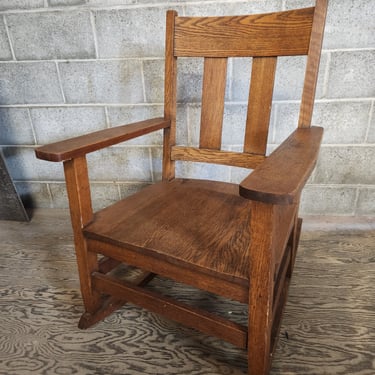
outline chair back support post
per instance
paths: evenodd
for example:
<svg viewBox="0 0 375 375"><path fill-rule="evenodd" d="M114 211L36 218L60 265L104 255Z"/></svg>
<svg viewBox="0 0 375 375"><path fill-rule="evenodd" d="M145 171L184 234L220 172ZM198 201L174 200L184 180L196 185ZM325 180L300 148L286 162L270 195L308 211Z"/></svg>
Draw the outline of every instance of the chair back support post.
<svg viewBox="0 0 375 375"><path fill-rule="evenodd" d="M302 96L298 126L301 128L310 127L311 123L315 98L316 88L318 76L322 45L323 41L325 22L328 4L328 0L316 0L313 22L307 59L304 86Z"/></svg>
<svg viewBox="0 0 375 375"><path fill-rule="evenodd" d="M177 59L174 55L174 41L175 19L177 15L177 12L172 10L168 10L166 20L166 32L165 55L165 72L164 95L164 118L170 121L170 127L164 129L163 142L163 166L162 170L163 180L169 181L175 177L175 161L172 159L171 154L172 147L176 144L176 131L177 89Z"/></svg>

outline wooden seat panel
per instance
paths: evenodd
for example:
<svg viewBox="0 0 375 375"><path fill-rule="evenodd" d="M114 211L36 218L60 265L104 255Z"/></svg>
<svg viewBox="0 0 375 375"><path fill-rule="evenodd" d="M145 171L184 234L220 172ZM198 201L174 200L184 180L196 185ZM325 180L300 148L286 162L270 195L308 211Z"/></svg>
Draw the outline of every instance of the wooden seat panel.
<svg viewBox="0 0 375 375"><path fill-rule="evenodd" d="M238 195L238 185L220 182L197 180L176 179L170 182L162 182L148 187L136 194L109 207L95 214L93 222L85 227L84 232L86 237L132 249L148 254L152 252L155 257L168 260L183 267L192 267L210 275L218 274L232 282L248 282L248 272L249 268L247 251L250 241L250 202Z"/></svg>

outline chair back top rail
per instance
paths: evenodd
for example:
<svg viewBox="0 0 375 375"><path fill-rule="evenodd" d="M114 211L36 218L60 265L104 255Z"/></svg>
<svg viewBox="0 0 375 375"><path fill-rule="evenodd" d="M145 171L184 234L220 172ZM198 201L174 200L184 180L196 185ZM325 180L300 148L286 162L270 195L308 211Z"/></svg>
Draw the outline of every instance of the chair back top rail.
<svg viewBox="0 0 375 375"><path fill-rule="evenodd" d="M241 16L207 17L176 17L174 55L178 56L190 57L194 56L209 57L233 57L297 55L307 54L309 46L310 36L314 12L314 7L287 11Z"/></svg>

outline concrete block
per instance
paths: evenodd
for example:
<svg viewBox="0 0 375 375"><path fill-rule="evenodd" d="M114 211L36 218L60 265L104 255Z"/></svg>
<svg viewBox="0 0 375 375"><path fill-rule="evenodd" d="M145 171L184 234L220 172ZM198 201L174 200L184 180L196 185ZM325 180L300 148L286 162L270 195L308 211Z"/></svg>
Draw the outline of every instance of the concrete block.
<svg viewBox="0 0 375 375"><path fill-rule="evenodd" d="M315 5L315 0L286 0L285 3L285 8L286 10L293 9L316 6Z"/></svg>
<svg viewBox="0 0 375 375"><path fill-rule="evenodd" d="M141 190L145 187L149 185L150 184L144 183L121 183L123 184L119 184L120 192L121 199L132 195Z"/></svg>
<svg viewBox="0 0 375 375"><path fill-rule="evenodd" d="M11 60L12 56L9 43L3 18L0 18L0 60Z"/></svg>
<svg viewBox="0 0 375 375"><path fill-rule="evenodd" d="M375 34L374 11L374 2L366 0L345 0L343 1L331 1L329 4L326 23L325 36L323 46L324 49L355 48L375 48L375 43L374 34Z"/></svg>
<svg viewBox="0 0 375 375"><path fill-rule="evenodd" d="M127 181L148 182L152 180L152 177L150 167L150 156L148 148L144 147L131 146L127 147L112 147L104 149L88 155L89 171L90 178L95 182L116 181Z"/></svg>
<svg viewBox="0 0 375 375"><path fill-rule="evenodd" d="M274 100L301 100L306 64L306 56L288 56L286 57L279 57L278 60L276 72L274 92ZM319 98L323 96L324 86L323 88L325 68L327 63L327 54L323 53L321 57L316 92L316 98Z"/></svg>
<svg viewBox="0 0 375 375"><path fill-rule="evenodd" d="M344 144L363 143L365 140L366 132L370 110L370 103L365 101L363 102L339 101L341 102L320 102L316 103L312 120L312 124L322 126L325 128L325 132L323 140L324 143L335 144Z"/></svg>
<svg viewBox="0 0 375 375"><path fill-rule="evenodd" d="M0 11L6 10L17 9L31 9L40 8L44 7L44 0L1 0L0 3Z"/></svg>
<svg viewBox="0 0 375 375"><path fill-rule="evenodd" d="M274 87L273 100L300 100L302 93L306 62L306 56L284 56L278 58ZM252 65L250 58L235 58L233 61L232 86L231 99L235 101L248 101ZM316 94L317 99L323 96L323 81L325 69L327 62L327 54L322 54Z"/></svg>
<svg viewBox="0 0 375 375"><path fill-rule="evenodd" d="M138 106L114 107L109 107L108 111L110 126L114 127L116 126L129 124L135 122L149 119L157 117L163 117L163 105L147 105L149 106L141 105ZM163 141L162 130L158 130L160 131L155 132L127 141L126 140L126 145L161 145Z"/></svg>
<svg viewBox="0 0 375 375"><path fill-rule="evenodd" d="M59 63L63 89L68 103L115 103L128 104L143 102L143 92L141 70L141 63L135 60L121 61L89 61L65 62Z"/></svg>
<svg viewBox="0 0 375 375"><path fill-rule="evenodd" d="M36 136L37 144L44 144L58 141L106 128L106 124L104 108L98 107L48 107L44 108L30 108L31 117Z"/></svg>
<svg viewBox="0 0 375 375"><path fill-rule="evenodd" d="M375 215L375 187L364 187L359 189L359 194L357 203L356 214L359 215Z"/></svg>
<svg viewBox="0 0 375 375"><path fill-rule="evenodd" d="M144 60L143 63L143 68L145 91L145 99L147 103L164 103L164 60Z"/></svg>
<svg viewBox="0 0 375 375"><path fill-rule="evenodd" d="M182 58L178 60L177 99L181 103L200 102L202 94L203 70L203 58ZM143 63L144 71L145 89L146 101L149 103L164 103L164 60L145 60Z"/></svg>
<svg viewBox="0 0 375 375"><path fill-rule="evenodd" d="M177 86L177 98L178 102L183 103L200 102L202 97L203 69L203 58L179 58L177 68L178 73ZM145 60L143 63L144 69L146 101L150 103L162 103L164 100L164 60ZM227 98L229 98L229 81L227 81L227 88L226 90Z"/></svg>
<svg viewBox="0 0 375 375"><path fill-rule="evenodd" d="M33 182L17 182L15 185L23 203L26 208L51 208L52 204L51 197L49 192L47 183Z"/></svg>
<svg viewBox="0 0 375 375"><path fill-rule="evenodd" d="M120 200L120 196L117 184L103 183L91 183L91 191L93 210L97 211L104 208L110 206Z"/></svg>
<svg viewBox="0 0 375 375"><path fill-rule="evenodd" d="M230 149L230 146L235 145L242 145L243 148L247 111L247 106L239 104L227 103L224 109L222 137L222 143L223 149ZM189 105L189 125L190 145L196 146L199 144L200 124L201 108L197 105Z"/></svg>
<svg viewBox="0 0 375 375"><path fill-rule="evenodd" d="M35 143L27 108L0 108L0 145L14 145L18 144L27 145L31 145L35 144Z"/></svg>
<svg viewBox="0 0 375 375"><path fill-rule="evenodd" d="M371 118L371 121L368 136L367 142L370 143L375 143L375 106L373 103L372 113L370 114Z"/></svg>
<svg viewBox="0 0 375 375"><path fill-rule="evenodd" d="M337 186L329 187L322 185L317 186L313 185L306 185L302 193L301 206L301 214L308 215L351 215L354 213L356 194L356 188L343 186L344 187Z"/></svg>
<svg viewBox="0 0 375 375"><path fill-rule="evenodd" d="M303 87L305 70L306 60L306 56L299 56L295 57L279 57L276 72L274 92L274 100L281 100L300 99L302 95L302 91Z"/></svg>
<svg viewBox="0 0 375 375"><path fill-rule="evenodd" d="M316 102L315 104L312 125L322 126L325 130L323 139L323 143L330 144L344 144L363 143L365 139L368 123L368 119L370 108L370 102L364 102L340 101L338 102ZM275 135L274 142L281 143L287 137L297 128L299 112L299 104L293 103L276 103L277 111L277 120L275 126Z"/></svg>
<svg viewBox="0 0 375 375"><path fill-rule="evenodd" d="M58 80L56 65L52 62L25 62L21 63L15 62L4 62L0 64L0 104L15 104L54 103L62 103L63 99Z"/></svg>
<svg viewBox="0 0 375 375"><path fill-rule="evenodd" d="M176 177L192 178L201 179L214 180L226 182L230 182L231 167L223 165L193 162L187 162L181 161L176 163Z"/></svg>
<svg viewBox="0 0 375 375"><path fill-rule="evenodd" d="M48 2L49 6L53 7L54 6L66 6L81 5L86 4L88 0L48 0Z"/></svg>
<svg viewBox="0 0 375 375"><path fill-rule="evenodd" d="M54 208L65 209L69 208L68 196L67 195L66 184L63 182L59 183L48 183L51 194L51 206Z"/></svg>
<svg viewBox="0 0 375 375"><path fill-rule="evenodd" d="M249 91L251 75L252 63L252 58L233 58L232 61L231 86L230 98L234 101L242 101L247 103L249 95Z"/></svg>
<svg viewBox="0 0 375 375"><path fill-rule="evenodd" d="M86 11L64 12L53 12L12 14L7 16L8 26L10 33L16 58L20 60L57 59L94 58L95 54L94 38L90 21L90 14Z"/></svg>
<svg viewBox="0 0 375 375"><path fill-rule="evenodd" d="M187 110L187 127L186 138L183 139L181 144L182 144L194 147L198 147L199 145L200 126L201 112L201 105L197 103L193 103L188 105Z"/></svg>
<svg viewBox="0 0 375 375"><path fill-rule="evenodd" d="M91 192L92 206L94 211L99 210L112 204L119 200L119 193L118 189L117 184L111 183L90 183ZM66 187L64 183L59 184L55 184L51 183L50 187L52 198L53 208L68 208L68 199L67 194Z"/></svg>
<svg viewBox="0 0 375 375"><path fill-rule="evenodd" d="M165 22L167 8L163 6L158 7L108 10L101 10L94 13L98 44L99 57L103 58L124 57L164 57L165 31ZM179 7L172 7L177 10Z"/></svg>
<svg viewBox="0 0 375 375"><path fill-rule="evenodd" d="M375 49L373 50L351 51L337 51L331 53L331 59L329 71L329 77L327 87L327 98L338 98L375 97Z"/></svg>
<svg viewBox="0 0 375 375"><path fill-rule="evenodd" d="M366 184L373 185L375 180L375 170L373 166L373 162L375 159L375 147L363 146L323 147L321 149L314 179L314 183L325 184Z"/></svg>
<svg viewBox="0 0 375 375"><path fill-rule="evenodd" d="M150 148L151 152L152 173L152 181L154 182L161 181L162 179L162 164L163 150L161 146L155 146Z"/></svg>
<svg viewBox="0 0 375 375"><path fill-rule="evenodd" d="M265 13L274 11L278 11L282 10L282 0L272 0L268 1L262 0L254 0L245 2L239 1L229 1L221 3L215 2L202 2L197 4L193 3L186 4L186 15L191 16L211 16L234 15L239 15L257 13Z"/></svg>
<svg viewBox="0 0 375 375"><path fill-rule="evenodd" d="M186 58L178 60L178 75L177 100L180 102L200 102L202 95L203 73L203 58Z"/></svg>
<svg viewBox="0 0 375 375"><path fill-rule="evenodd" d="M2 149L10 173L13 179L17 181L63 181L64 179L63 167L61 163L53 163L35 158L34 147L5 147Z"/></svg>
<svg viewBox="0 0 375 375"><path fill-rule="evenodd" d="M232 167L231 169L230 182L233 183L238 184L249 175L252 171L251 169L236 167ZM239 152L242 150L238 149L238 150L233 149L233 151L237 151Z"/></svg>
<svg viewBox="0 0 375 375"><path fill-rule="evenodd" d="M189 121L189 115L190 107L192 107L188 104L179 104L181 105L177 105L176 124L176 141L178 145L185 145L190 144L190 131L188 127Z"/></svg>

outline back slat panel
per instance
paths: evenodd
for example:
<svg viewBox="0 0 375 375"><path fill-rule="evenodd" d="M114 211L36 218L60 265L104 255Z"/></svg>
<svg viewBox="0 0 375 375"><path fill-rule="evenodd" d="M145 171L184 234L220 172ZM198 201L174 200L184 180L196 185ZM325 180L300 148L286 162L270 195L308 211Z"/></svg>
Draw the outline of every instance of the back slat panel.
<svg viewBox="0 0 375 375"><path fill-rule="evenodd" d="M209 17L176 17L175 32L175 41L174 52L175 56L237 57L254 56L274 56L307 54L309 45L313 14L314 8L306 8L296 10L246 16Z"/></svg>
<svg viewBox="0 0 375 375"><path fill-rule="evenodd" d="M221 146L222 129L224 108L225 89L226 85L227 59L225 58L205 58L204 67L204 73L202 99L201 121L200 132L200 147L210 149L215 149L219 150Z"/></svg>
<svg viewBox="0 0 375 375"><path fill-rule="evenodd" d="M277 58L275 57L265 57L263 58L253 58L251 80L245 137L244 148L244 152L259 154L265 155L266 151L271 110L275 74Z"/></svg>

